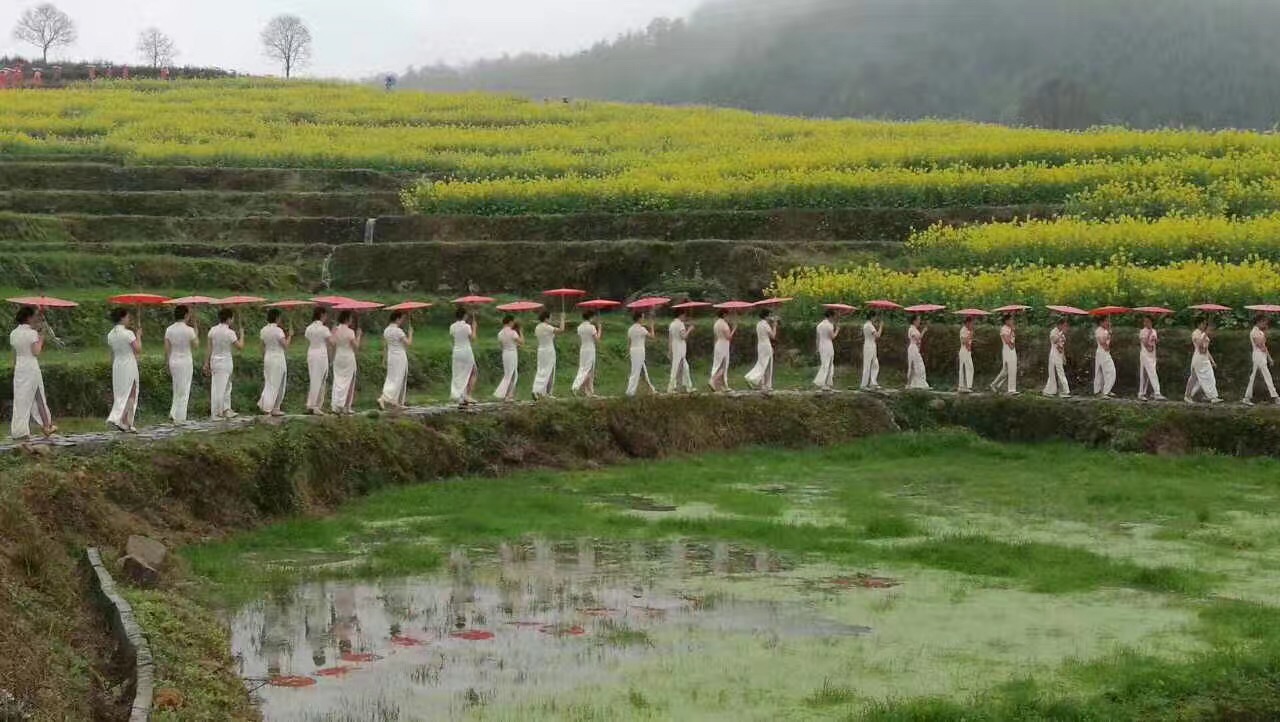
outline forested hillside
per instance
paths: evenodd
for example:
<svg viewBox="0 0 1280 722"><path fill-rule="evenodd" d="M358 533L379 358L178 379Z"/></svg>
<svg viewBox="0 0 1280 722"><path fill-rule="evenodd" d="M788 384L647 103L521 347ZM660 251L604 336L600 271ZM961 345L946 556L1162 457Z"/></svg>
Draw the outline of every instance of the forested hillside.
<svg viewBox="0 0 1280 722"><path fill-rule="evenodd" d="M1266 0L721 0L706 5L687 21L656 20L647 28L567 57L521 56L485 61L464 69L433 67L411 70L402 79L402 87L442 90L474 89L512 91L536 97L584 97L674 103L707 103L789 114L906 119L944 117L1070 128L1110 122L1142 127L1177 125L1271 129L1280 117L1280 53L1275 52L1274 37L1280 26L1280 4Z"/></svg>

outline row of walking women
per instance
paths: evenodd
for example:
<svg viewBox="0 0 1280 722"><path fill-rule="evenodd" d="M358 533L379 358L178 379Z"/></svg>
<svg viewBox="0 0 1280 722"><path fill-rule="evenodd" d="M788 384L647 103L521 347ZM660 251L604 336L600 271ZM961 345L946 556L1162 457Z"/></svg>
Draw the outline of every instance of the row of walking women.
<svg viewBox="0 0 1280 722"><path fill-rule="evenodd" d="M329 413L354 414L358 354L365 337L353 311L339 311L332 327L329 308L317 307L306 329L308 384L305 409L311 414ZM26 439L33 420L46 436L55 432L37 360L44 342L35 308L21 308L10 341L16 355L11 436ZM112 312L113 327L106 337L112 356L113 403L106 424L119 431L135 432L140 386L137 360L143 349L143 332L127 308ZM202 370L210 379L210 407L212 419L233 419L232 386L235 352L245 347L245 331L232 310L223 308L207 334ZM179 305L163 337L165 359L172 379L171 422L186 423L200 340L189 309ZM271 308L259 333L264 355L259 411L270 416L282 416L287 376L286 352L295 339L291 328L283 327L281 310ZM405 407L413 331L406 311L394 311L382 334L386 376L376 404L385 411ZM464 406L476 403L477 361L472 345L478 335L475 314L459 307L449 331L452 343L450 400ZM537 346L537 364L531 391L534 399L554 398L558 336L568 329L564 314L553 324L551 312L542 311L534 330ZM670 362L667 392L690 392L695 388L688 357L688 340L697 328L687 309L680 309L666 327ZM596 397L597 350L604 333L596 311L586 310L575 330L579 343L578 366L571 390L575 396ZM657 335L655 318L638 311L626 333L630 366L626 395L655 391L646 362L646 347ZM763 308L755 325L756 360L743 379L754 391L772 392L778 323L770 308ZM1207 319L1199 321L1191 336L1194 351L1184 399L1190 403L1199 395L1219 404ZM516 399L519 379L519 350L526 341L516 317L507 315L497 335L504 373L492 396L505 402ZM713 350L708 386L715 392L731 392L729 372L732 343L739 330L734 313L721 309L712 324ZM829 308L815 329L819 368L813 382L820 391L835 390L835 342L841 333L839 312ZM1140 351L1140 399L1164 400L1156 366L1159 335L1150 316L1145 318L1138 336ZM1095 330L1094 393L1111 398L1117 374L1111 351L1113 336L1110 317L1100 319ZM1001 348L1000 373L990 385L991 391L1018 394L1017 329L1015 315L1005 315L1000 331ZM1273 363L1267 344L1268 318L1259 315L1252 330L1253 368L1244 403L1251 405L1255 380L1261 379L1274 402L1280 403L1270 370ZM1064 317L1049 333L1049 362L1045 396L1070 396L1065 366L1069 319ZM862 390L880 390L878 348L884 333L884 323L872 312L862 325ZM913 316L907 332L907 389L928 389L923 344L928 330L921 316ZM973 393L975 320L969 316L960 329L958 343L959 393Z"/></svg>

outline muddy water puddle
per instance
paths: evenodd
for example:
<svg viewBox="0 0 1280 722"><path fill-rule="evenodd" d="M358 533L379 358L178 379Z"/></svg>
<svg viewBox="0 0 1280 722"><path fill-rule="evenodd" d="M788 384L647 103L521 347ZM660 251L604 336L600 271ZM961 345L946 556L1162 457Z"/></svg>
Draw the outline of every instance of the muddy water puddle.
<svg viewBox="0 0 1280 722"><path fill-rule="evenodd" d="M656 543L613 544L587 540L567 543L538 542L452 551L445 569L434 575L384 581L308 583L243 607L232 618L232 651L267 720L404 720L457 718L486 707L517 705L561 691L625 682L629 665L694 656L716 640L733 638L834 639L871 635L871 628L824 618L801 590L779 601L776 595L754 594L760 586L798 588L788 577L789 561L769 551L724 544ZM879 586L840 579L830 586Z"/></svg>

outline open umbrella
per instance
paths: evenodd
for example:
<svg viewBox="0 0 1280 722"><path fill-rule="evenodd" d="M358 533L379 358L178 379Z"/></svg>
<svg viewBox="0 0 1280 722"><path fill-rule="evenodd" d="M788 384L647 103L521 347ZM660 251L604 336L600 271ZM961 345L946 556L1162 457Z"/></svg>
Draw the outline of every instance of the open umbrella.
<svg viewBox="0 0 1280 722"><path fill-rule="evenodd" d="M902 309L905 311L911 313L933 313L945 310L946 306L937 304L921 304Z"/></svg>
<svg viewBox="0 0 1280 722"><path fill-rule="evenodd" d="M406 301L399 304L387 307L383 310L392 311L411 311L427 309L433 307L433 303L410 301Z"/></svg>
<svg viewBox="0 0 1280 722"><path fill-rule="evenodd" d="M225 298L216 300L213 304L223 307L233 307L255 305L264 303L268 300L262 297L250 296L232 296Z"/></svg>
<svg viewBox="0 0 1280 722"><path fill-rule="evenodd" d="M1246 310L1269 314L1280 313L1280 305L1266 304L1262 304L1256 305L1245 306Z"/></svg>
<svg viewBox="0 0 1280 722"><path fill-rule="evenodd" d="M375 310L383 308L383 304L367 301L352 300L348 302L334 305L332 308L339 311L354 311L358 312Z"/></svg>
<svg viewBox="0 0 1280 722"><path fill-rule="evenodd" d="M497 310L505 312L527 312L540 310L544 308L544 304L530 301L519 301L496 306Z"/></svg>
<svg viewBox="0 0 1280 722"><path fill-rule="evenodd" d="M635 301L631 303L627 304L627 308L633 310L652 310L670 303L671 299L663 297L647 297Z"/></svg>
<svg viewBox="0 0 1280 722"><path fill-rule="evenodd" d="M1129 314L1132 310L1126 307L1114 306L1105 306L1090 310L1088 315L1100 317Z"/></svg>
<svg viewBox="0 0 1280 722"><path fill-rule="evenodd" d="M142 293L131 293L112 296L107 299L108 303L123 306L131 306L138 307L145 306L160 305L169 300L169 297L154 294Z"/></svg>
<svg viewBox="0 0 1280 722"><path fill-rule="evenodd" d="M1056 313L1064 315L1081 316L1085 316L1089 315L1089 312L1075 307L1062 305L1050 305L1045 307Z"/></svg>
<svg viewBox="0 0 1280 722"><path fill-rule="evenodd" d="M171 299L164 302L165 305L174 306L182 305L189 306L200 306L209 305L215 303L217 299L206 296L195 295Z"/></svg>
<svg viewBox="0 0 1280 722"><path fill-rule="evenodd" d="M822 306L827 309L834 310L841 313L852 313L858 311L857 307L848 304L838 303L827 303Z"/></svg>
<svg viewBox="0 0 1280 722"><path fill-rule="evenodd" d="M710 308L714 305L710 302L690 301L689 301L671 306L672 310L693 310Z"/></svg>
<svg viewBox="0 0 1280 722"><path fill-rule="evenodd" d="M592 310L607 310L616 308L622 306L622 302L606 299L595 299L577 303L576 307Z"/></svg>
<svg viewBox="0 0 1280 722"><path fill-rule="evenodd" d="M1010 304L992 310L992 313L1018 313L1027 311L1031 309L1030 306L1019 304Z"/></svg>
<svg viewBox="0 0 1280 722"><path fill-rule="evenodd" d="M953 312L957 315L965 317L974 317L974 318L990 316L992 313L981 309L971 308L963 309Z"/></svg>
<svg viewBox="0 0 1280 722"><path fill-rule="evenodd" d="M871 301L867 301L864 305L868 308L879 310L900 310L903 308L901 305L889 300L873 300Z"/></svg>
<svg viewBox="0 0 1280 722"><path fill-rule="evenodd" d="M714 306L716 309L727 310L735 312L750 309L755 305L751 303L742 301L732 300L717 304Z"/></svg>
<svg viewBox="0 0 1280 722"><path fill-rule="evenodd" d="M567 301L570 298L579 298L588 295L585 290L570 288L558 288L544 291L542 295L549 297L560 299L561 311L561 316L565 316Z"/></svg>
<svg viewBox="0 0 1280 722"><path fill-rule="evenodd" d="M43 296L35 296L33 297L20 297L7 299L7 301L18 305L35 307L38 309L59 309L74 308L78 306L78 303L53 297Z"/></svg>
<svg viewBox="0 0 1280 722"><path fill-rule="evenodd" d="M1133 309L1133 312L1150 315L1166 315L1173 314L1174 310L1156 306L1145 306L1143 307L1138 307Z"/></svg>
<svg viewBox="0 0 1280 722"><path fill-rule="evenodd" d="M754 303L753 306L758 308L769 307L775 307L780 306L794 299L787 297L779 298L775 297L762 300Z"/></svg>
<svg viewBox="0 0 1280 722"><path fill-rule="evenodd" d="M452 303L459 305L486 305L494 302L495 298L477 295L468 295L453 300Z"/></svg>
<svg viewBox="0 0 1280 722"><path fill-rule="evenodd" d="M1212 303L1204 303L1195 305L1189 307L1189 309L1205 312L1228 312L1232 310L1232 308L1224 305Z"/></svg>
<svg viewBox="0 0 1280 722"><path fill-rule="evenodd" d="M312 306L316 305L314 301L296 300L284 300L266 304L265 307L270 308L292 309Z"/></svg>
<svg viewBox="0 0 1280 722"><path fill-rule="evenodd" d="M343 296L330 295L330 296L313 297L311 300L319 305L326 306L333 306L338 304L351 302L355 300L351 298Z"/></svg>

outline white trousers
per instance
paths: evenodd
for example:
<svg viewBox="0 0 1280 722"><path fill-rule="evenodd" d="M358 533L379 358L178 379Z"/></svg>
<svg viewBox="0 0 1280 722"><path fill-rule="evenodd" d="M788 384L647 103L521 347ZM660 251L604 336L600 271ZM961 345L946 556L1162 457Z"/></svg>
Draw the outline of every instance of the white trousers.
<svg viewBox="0 0 1280 722"><path fill-rule="evenodd" d="M652 392L654 389L647 371L645 352L643 348L639 349L631 349L630 355L631 369L625 396L632 397L638 393L641 378Z"/></svg>
<svg viewBox="0 0 1280 722"><path fill-rule="evenodd" d="M971 392L974 380L974 368L972 356L972 351L961 347L958 357L958 390Z"/></svg>
<svg viewBox="0 0 1280 722"><path fill-rule="evenodd" d="M1252 357L1253 367L1245 393L1244 400L1253 400L1255 382L1260 375L1272 399L1276 399L1278 395L1269 366L1269 359L1266 353L1254 351Z"/></svg>
<svg viewBox="0 0 1280 722"><path fill-rule="evenodd" d="M1048 396L1066 396L1070 394L1070 389L1065 370L1065 359L1059 351L1054 349L1050 351L1048 365L1048 379L1043 393Z"/></svg>
<svg viewBox="0 0 1280 722"><path fill-rule="evenodd" d="M1094 393L1101 395L1110 394L1116 381L1116 369L1114 361L1110 353L1099 348L1096 352L1094 371Z"/></svg>
<svg viewBox="0 0 1280 722"><path fill-rule="evenodd" d="M1193 400L1198 392L1203 392L1207 400L1212 401L1218 398L1218 392L1216 384L1216 378L1213 367L1207 356L1194 353L1191 366L1191 374L1188 380L1185 395L1186 399Z"/></svg>
<svg viewBox="0 0 1280 722"><path fill-rule="evenodd" d="M1157 370L1157 358L1155 354L1151 354L1144 350L1140 352L1139 398L1146 398L1149 390L1154 397L1161 397L1162 393Z"/></svg>
<svg viewBox="0 0 1280 722"><path fill-rule="evenodd" d="M877 349L875 343L864 343L863 350L863 360L861 381L860 386L864 389L871 388L879 386L878 381L878 375L880 367L878 360Z"/></svg>
<svg viewBox="0 0 1280 722"><path fill-rule="evenodd" d="M990 386L993 391L998 391L1001 384L1007 384L1006 391L1011 394L1017 393L1017 367L1018 363L1016 350L1003 346L1002 351L1002 366L999 374Z"/></svg>

